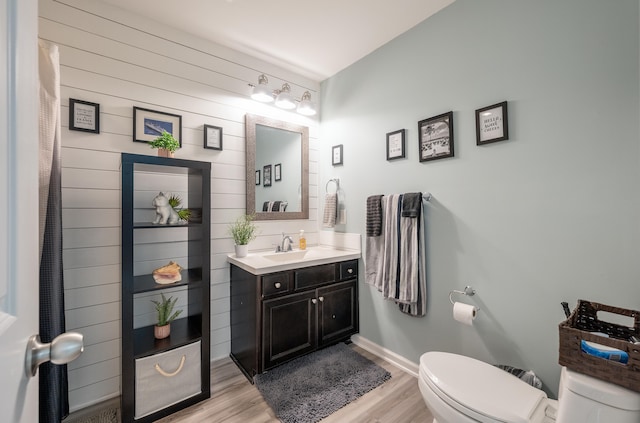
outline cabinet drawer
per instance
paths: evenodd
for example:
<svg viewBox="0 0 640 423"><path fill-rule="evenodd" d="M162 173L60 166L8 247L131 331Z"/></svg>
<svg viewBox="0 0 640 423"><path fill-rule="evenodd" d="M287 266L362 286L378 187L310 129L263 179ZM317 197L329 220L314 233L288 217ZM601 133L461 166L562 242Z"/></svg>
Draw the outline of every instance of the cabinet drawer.
<svg viewBox="0 0 640 423"><path fill-rule="evenodd" d="M358 261L356 260L349 261L340 263L340 280L350 279L356 277L358 272L358 265L357 267Z"/></svg>
<svg viewBox="0 0 640 423"><path fill-rule="evenodd" d="M165 352L136 360L135 367L135 419L140 418L198 394L201 392L201 341Z"/></svg>
<svg viewBox="0 0 640 423"><path fill-rule="evenodd" d="M266 275L262 277L262 293L263 297L271 296L276 294L287 293L289 290L289 273L285 272L278 273Z"/></svg>
<svg viewBox="0 0 640 423"><path fill-rule="evenodd" d="M295 271L295 290L299 290L322 285L335 281L336 273L336 267L334 263L330 264L322 265L299 269Z"/></svg>

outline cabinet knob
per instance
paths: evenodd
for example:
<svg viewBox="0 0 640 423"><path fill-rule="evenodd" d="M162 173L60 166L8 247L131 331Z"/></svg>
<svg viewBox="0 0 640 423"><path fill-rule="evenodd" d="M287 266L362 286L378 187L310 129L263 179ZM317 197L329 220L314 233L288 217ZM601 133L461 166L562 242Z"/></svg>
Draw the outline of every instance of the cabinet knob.
<svg viewBox="0 0 640 423"><path fill-rule="evenodd" d="M347 273L352 274L353 274L353 268L349 268L347 271Z"/></svg>
<svg viewBox="0 0 640 423"><path fill-rule="evenodd" d="M314 304L318 303L316 302L318 301L314 298L315 299L311 299L311 302Z"/></svg>
<svg viewBox="0 0 640 423"><path fill-rule="evenodd" d="M334 313L332 316L332 319L335 319L336 317L336 316Z"/></svg>
<svg viewBox="0 0 640 423"><path fill-rule="evenodd" d="M282 286L280 282L276 282L275 285L274 285L276 289L282 288L280 287Z"/></svg>
<svg viewBox="0 0 640 423"><path fill-rule="evenodd" d="M319 299L319 301L323 302L324 301L324 297L321 296L317 299Z"/></svg>

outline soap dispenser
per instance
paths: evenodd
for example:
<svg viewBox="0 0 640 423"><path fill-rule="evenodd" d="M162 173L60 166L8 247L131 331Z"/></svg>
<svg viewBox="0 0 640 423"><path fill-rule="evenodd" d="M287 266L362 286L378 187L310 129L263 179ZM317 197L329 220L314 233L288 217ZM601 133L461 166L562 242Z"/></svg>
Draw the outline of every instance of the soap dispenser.
<svg viewBox="0 0 640 423"><path fill-rule="evenodd" d="M300 230L299 235L299 249L301 250L305 250L306 248L306 239L304 234L304 230Z"/></svg>

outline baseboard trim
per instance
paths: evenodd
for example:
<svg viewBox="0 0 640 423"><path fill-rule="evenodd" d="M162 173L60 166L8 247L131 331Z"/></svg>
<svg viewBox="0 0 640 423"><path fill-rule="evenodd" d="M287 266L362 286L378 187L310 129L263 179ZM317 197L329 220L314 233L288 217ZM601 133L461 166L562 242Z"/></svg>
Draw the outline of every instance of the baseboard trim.
<svg viewBox="0 0 640 423"><path fill-rule="evenodd" d="M356 345L381 358L416 378L418 377L419 371L419 365L367 339L358 334L351 336L351 341Z"/></svg>

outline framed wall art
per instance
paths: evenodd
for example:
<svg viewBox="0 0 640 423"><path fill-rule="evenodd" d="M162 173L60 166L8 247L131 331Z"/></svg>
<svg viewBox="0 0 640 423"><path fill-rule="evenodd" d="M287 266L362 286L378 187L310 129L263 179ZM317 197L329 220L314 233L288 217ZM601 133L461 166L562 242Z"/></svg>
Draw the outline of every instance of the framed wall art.
<svg viewBox="0 0 640 423"><path fill-rule="evenodd" d="M179 115L161 112L137 107L133 107L133 140L136 142L148 142L152 141L161 135L165 131L169 133L180 142L180 147L182 147L181 127L182 117Z"/></svg>
<svg viewBox="0 0 640 423"><path fill-rule="evenodd" d="M499 103L476 110L476 131L477 145L481 145L509 139L508 126L507 101Z"/></svg>
<svg viewBox="0 0 640 423"><path fill-rule="evenodd" d="M260 170L256 170L255 173L255 185L261 185L261 172Z"/></svg>
<svg viewBox="0 0 640 423"><path fill-rule="evenodd" d="M439 159L454 156L453 112L451 111L446 113L419 121L418 123L419 143L419 158L421 162Z"/></svg>
<svg viewBox="0 0 640 423"><path fill-rule="evenodd" d="M220 127L204 124L204 148L218 150L223 150L223 129Z"/></svg>
<svg viewBox="0 0 640 423"><path fill-rule="evenodd" d="M276 164L274 167L274 180L277 181L281 181L281 164Z"/></svg>
<svg viewBox="0 0 640 423"><path fill-rule="evenodd" d="M405 136L406 130L402 129L397 131L391 132L386 134L386 148L387 160L392 160L406 157L405 156Z"/></svg>
<svg viewBox="0 0 640 423"><path fill-rule="evenodd" d="M263 166L263 186L266 187L270 187L272 184L271 177L272 165L267 165Z"/></svg>
<svg viewBox="0 0 640 423"><path fill-rule="evenodd" d="M100 104L69 98L69 129L72 130L96 133L100 133Z"/></svg>
<svg viewBox="0 0 640 423"><path fill-rule="evenodd" d="M332 147L332 165L334 166L343 164L343 145L337 145Z"/></svg>

